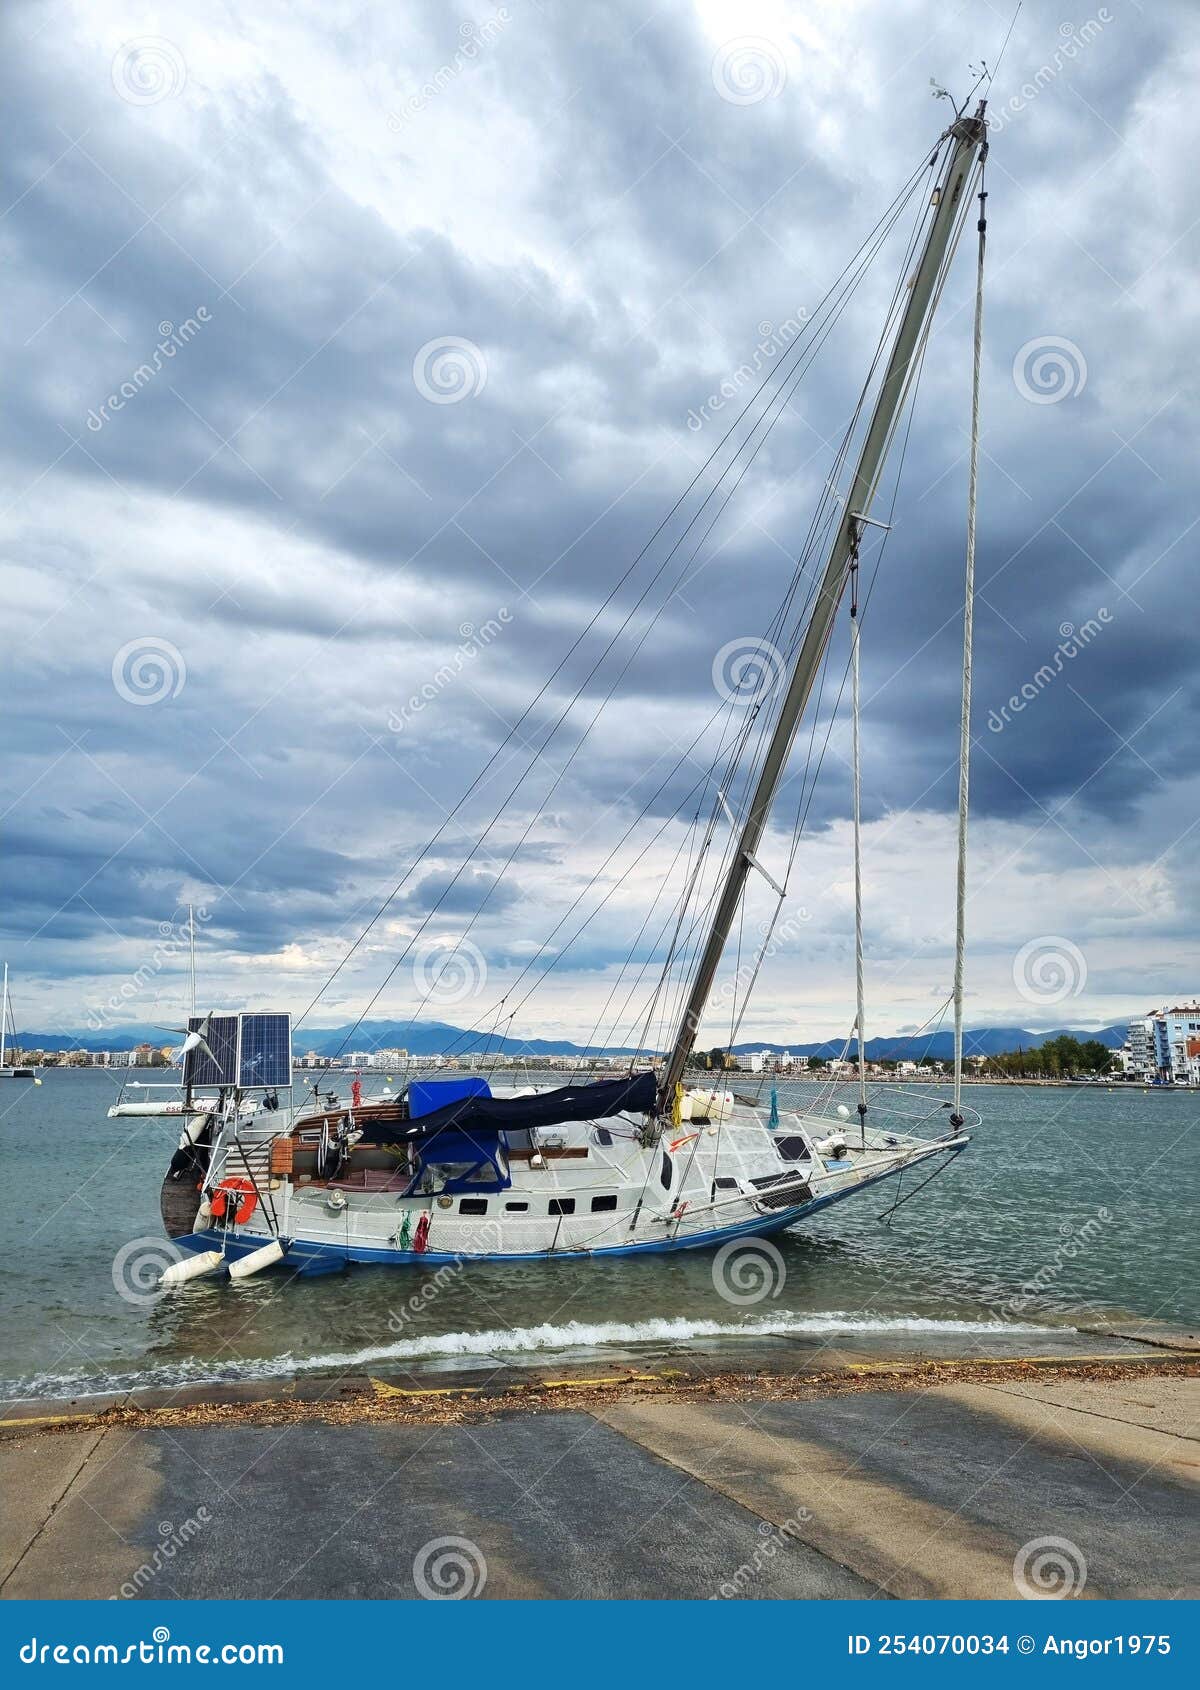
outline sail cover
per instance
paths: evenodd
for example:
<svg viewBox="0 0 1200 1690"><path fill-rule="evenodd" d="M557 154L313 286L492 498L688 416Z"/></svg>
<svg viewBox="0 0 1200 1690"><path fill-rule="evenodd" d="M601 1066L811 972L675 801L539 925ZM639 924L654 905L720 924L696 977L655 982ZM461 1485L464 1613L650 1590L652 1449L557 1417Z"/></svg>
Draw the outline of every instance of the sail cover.
<svg viewBox="0 0 1200 1690"><path fill-rule="evenodd" d="M475 1094L463 1097L407 1123L393 1121L363 1122L363 1143L394 1143L401 1139L429 1135L450 1127L485 1138L506 1130L520 1130L609 1117L625 1111L649 1113L657 1106L657 1080L652 1072L586 1084L570 1084L550 1091L513 1098L494 1098Z"/></svg>

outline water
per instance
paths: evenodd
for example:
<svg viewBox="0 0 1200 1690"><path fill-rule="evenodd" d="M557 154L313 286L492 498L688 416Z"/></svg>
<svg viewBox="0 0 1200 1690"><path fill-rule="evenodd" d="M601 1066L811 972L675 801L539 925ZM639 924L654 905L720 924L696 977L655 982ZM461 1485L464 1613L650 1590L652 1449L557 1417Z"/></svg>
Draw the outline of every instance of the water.
<svg viewBox="0 0 1200 1690"><path fill-rule="evenodd" d="M878 1334L911 1334L913 1346L995 1328L1051 1330L1135 1317L1190 1324L1198 1314L1195 1216L1200 1206L1200 1095L1049 1088L971 1087L968 1100L985 1118L969 1149L886 1227L876 1219L896 1188L888 1184L815 1216L802 1231L775 1235L767 1295L733 1304L714 1287L712 1254L697 1252L587 1264L567 1261L422 1270L367 1269L301 1282L270 1274L237 1286L207 1280L166 1296L131 1302L114 1288L114 1261L132 1241L162 1242L157 1193L179 1129L167 1121L105 1119L118 1079L102 1070L47 1071L41 1088L6 1081L0 1098L1 1210L8 1249L0 1302L5 1388L10 1394L45 1394L328 1370L430 1366L593 1352L612 1357L640 1346L738 1334L807 1333L851 1342Z"/></svg>

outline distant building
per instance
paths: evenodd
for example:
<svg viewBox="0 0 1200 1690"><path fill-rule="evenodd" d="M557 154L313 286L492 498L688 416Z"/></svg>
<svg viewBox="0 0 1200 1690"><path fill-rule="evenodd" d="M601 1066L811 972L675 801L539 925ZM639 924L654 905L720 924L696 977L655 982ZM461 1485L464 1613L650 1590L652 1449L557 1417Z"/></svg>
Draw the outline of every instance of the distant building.
<svg viewBox="0 0 1200 1690"><path fill-rule="evenodd" d="M1193 1003L1162 1010L1155 1018L1156 1046L1159 1057L1160 1078L1169 1078L1179 1085L1190 1085L1190 1046L1195 1047L1195 1054L1200 1055L1200 1002Z"/></svg>
<svg viewBox="0 0 1200 1690"><path fill-rule="evenodd" d="M1124 1044L1116 1054L1126 1078L1187 1086L1200 1086L1200 1002L1194 1002L1153 1010L1130 1023Z"/></svg>
<svg viewBox="0 0 1200 1690"><path fill-rule="evenodd" d="M166 1065L167 1057L163 1050L154 1047L147 1043L138 1045L129 1055L129 1066L143 1066L158 1067Z"/></svg>
<svg viewBox="0 0 1200 1690"><path fill-rule="evenodd" d="M1155 1052L1154 1017L1148 1016L1135 1020L1129 1024L1124 1045L1117 1054L1125 1076L1132 1079L1145 1081L1155 1076L1157 1066Z"/></svg>

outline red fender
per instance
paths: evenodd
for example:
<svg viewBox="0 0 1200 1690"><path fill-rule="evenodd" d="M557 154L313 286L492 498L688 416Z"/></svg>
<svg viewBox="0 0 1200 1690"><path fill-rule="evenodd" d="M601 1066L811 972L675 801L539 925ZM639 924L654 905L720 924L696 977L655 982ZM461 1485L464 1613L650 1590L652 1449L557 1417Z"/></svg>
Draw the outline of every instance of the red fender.
<svg viewBox="0 0 1200 1690"><path fill-rule="evenodd" d="M426 1211L420 1215L413 1240L413 1249L417 1254L426 1252L431 1220L430 1212Z"/></svg>

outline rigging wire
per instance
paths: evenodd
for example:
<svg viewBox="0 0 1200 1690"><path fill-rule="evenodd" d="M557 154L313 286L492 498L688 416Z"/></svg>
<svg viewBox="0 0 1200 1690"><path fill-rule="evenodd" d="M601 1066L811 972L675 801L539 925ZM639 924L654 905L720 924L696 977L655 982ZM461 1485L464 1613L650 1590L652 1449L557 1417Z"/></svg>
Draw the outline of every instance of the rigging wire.
<svg viewBox="0 0 1200 1690"><path fill-rule="evenodd" d="M847 285L830 321L822 325L820 337L807 351L807 361L791 381L791 385L781 384L780 392L770 402L761 418L755 424L745 442L737 448L722 474L727 474L737 460L737 456L752 439L755 431L766 421L766 428L733 482L724 492L717 509L688 560L688 566L693 561L708 534L757 455L795 388L804 374L843 310L847 299L857 286L866 269L865 264L853 282ZM515 858L552 795L559 785L582 748L583 744L605 706L610 700L669 600L669 596L650 619L625 664L610 686L609 690L568 757L565 765L558 773L548 793L544 796L538 809L529 820L524 832L482 900L468 924L466 932L470 932L490 898L493 891ZM350 1040L381 995L416 942L426 929L483 842L503 813L504 809L524 780L528 767L514 789L462 863L429 912L415 934L411 936L389 971L369 1004L343 1039L341 1049ZM669 563L700 514L718 489L719 481L705 498L696 517L691 518L672 546L636 605L613 635L589 675L588 680L593 678L606 657ZM917 172L905 195L898 198L890 215L890 220L875 243L876 251L892 227L912 192ZM542 745L540 754L544 753L546 747L582 694L581 687L572 698ZM419 1004L417 1012L424 1007L436 989L437 981L436 977ZM448 956L439 974L449 965L452 957ZM936 163L936 155L931 163Z"/></svg>
<svg viewBox="0 0 1200 1690"><path fill-rule="evenodd" d="M974 595L979 444L984 268L986 244L986 201L985 170L987 150L986 138L980 158L978 242L974 318L963 630L962 688L960 727L957 835L955 952L954 983L954 1059L952 1124L957 1132L965 1124L961 1110L962 1094L967 850L971 724Z"/></svg>
<svg viewBox="0 0 1200 1690"><path fill-rule="evenodd" d="M858 558L856 544L852 564L851 632L853 839L855 933L856 1025L859 1089L858 1108L861 1144L865 1149L867 1105L865 1040L865 995L863 929L861 736L861 668L860 647L861 635L858 600Z"/></svg>
<svg viewBox="0 0 1200 1690"><path fill-rule="evenodd" d="M295 1024L297 1028L302 1025L455 818L486 779L499 756L515 737L573 656L599 622L609 605L708 471L775 378L782 376L792 355L803 343L803 329L777 364L769 370L721 438L646 541L541 688L507 732L487 766L481 770L407 870L342 957ZM835 293L896 209L905 203L923 169L918 166L820 302L810 322L816 321L825 304ZM351 1031L351 1037L369 1010L360 1017ZM533 752L529 768L537 761L540 751Z"/></svg>
<svg viewBox="0 0 1200 1690"><path fill-rule="evenodd" d="M788 391L788 385L787 380L781 380L779 384L780 391L776 394L775 398L769 401L764 411L763 417L761 417L755 422L748 435L746 440L738 444L735 448L733 453L730 458L729 462L721 471L715 484L706 495L704 500L696 514L688 521L672 546L666 557L660 565L651 582L650 586L645 590L632 611L628 615L618 632L605 648L598 663L594 666L589 680L594 676L614 643L620 632L622 632L637 611L645 601L648 596L649 592L655 583L659 578L680 546L682 542L689 532L694 526L700 515L708 504L718 492L721 488L723 478L729 475L738 460L738 455L743 452L752 441L755 433L766 419L767 426L763 433L761 438L753 445L753 449L747 461L743 463L734 480L732 486L725 490L724 494L719 503L718 509L702 533L688 560L688 564L693 562L705 540L710 532L715 522L719 517L733 491L737 486L745 474L749 466L757 455L778 416L779 412L783 407L778 402L782 393L784 405L790 396L790 391ZM735 422L727 432L723 439L710 455L704 466L697 473L689 487L676 503L672 510L655 531L655 534L651 536L651 539L638 555L638 559L635 559L634 563L622 578L620 583L618 583L618 588L626 580L640 558L644 556L650 545L664 527L674 513L680 506L683 500L695 485L697 485L701 477L707 469L715 460L721 448L734 432L740 422L750 410L752 404L766 389L769 385L771 379L778 375L781 375L783 368L787 361L786 357L770 374L768 378L761 384L757 394L751 397L752 398L743 409L741 415ZM443 823L443 825L434 836L434 839L430 842L430 846L426 847L426 851L421 854L407 872L405 876L397 885L384 903L363 932L347 954L339 963L332 976L330 976L330 980L327 984L331 982L345 965L349 958L362 942L366 935L382 915L406 882L420 862L428 852L429 848L434 844L441 835L444 830L446 823ZM382 985L371 1002L361 1015L347 1034L343 1042L342 1049L345 1045L354 1034L367 1014L369 1014L370 1010L378 1000L379 997L394 974L397 968L403 960L403 956L407 954L412 945L424 930L432 916L440 905L442 900L440 899L428 916L416 935L411 939L405 951L393 966L386 977ZM575 643L566 657L556 670L550 680L538 695L537 699L531 704L519 719L517 724L514 724L514 728L510 730L508 738L511 738L522 723L529 717L539 700L544 696L550 685L557 676L562 670L572 653L577 650L583 639L599 618L603 611L612 600L613 594L610 594L609 599L597 614L585 632ZM568 758L566 763L557 775L554 783L550 789L550 793L543 799L541 808L544 809L545 805L548 801L550 794L552 794L561 780L565 775L571 764L581 748L584 740L589 732L600 712L598 710L585 730L584 735L580 738L571 754ZM579 699L583 694L583 689L582 687L577 690L575 695L567 706L567 710L562 714L538 749L531 761L530 767L532 767L532 763L544 753L547 745L561 726L567 715ZM476 845L460 867L458 874L454 877L457 879L465 869L468 863L473 859L475 852L479 847L487 836L495 822L503 812L508 803L526 776L523 774L513 791L505 801L497 815L494 819L484 831ZM747 713L747 719L739 736L739 740L735 746L735 750L739 756L744 749L747 741L747 737L753 728L755 723L755 718L758 711L752 711ZM848 286L842 298L838 303L837 314L840 315L841 310L843 310L845 305L845 301L861 279L861 274L854 280L853 284ZM600 709L603 709L604 706L612 696L616 687L627 671L629 666L627 663L620 673L610 689L607 695L601 704ZM463 804L473 791L477 789L481 781L482 777L478 777L472 785L468 792L460 802L455 811L450 814L446 819L447 823ZM657 618L665 607L664 604L656 613L643 633L636 649L640 649L641 645L647 637ZM833 317L829 323L822 325L822 333L819 341L814 334L814 342L815 340L819 350L819 345L823 343L823 339L828 335L832 326L832 321L836 321L836 317ZM789 589L788 598L789 604L794 598L795 590L799 583L799 579L801 571L799 568L796 574L793 578L793 581ZM516 854L516 852L528 837L529 832L533 824L532 820L514 850L510 855L508 863L511 863ZM319 999L323 992L327 987L327 985L317 997L305 1012L305 1017L309 1013ZM697 867L702 866L703 860L703 850L697 854ZM558 956L552 960L544 974L549 972L549 969L553 967L558 960ZM903 196L898 196L897 204L900 204L902 210ZM719 814L719 807L714 802L714 814ZM826 296L827 300L833 294L836 288L837 284L835 284L835 289L830 289L830 294ZM811 363L811 355L815 355L810 345L809 363ZM472 926L475 919L478 919L478 916L481 911L477 911L475 917L472 918ZM853 266L848 266L846 271L842 272L844 277ZM791 392L794 388L799 378L792 382ZM591 916L587 917L589 922L597 912L593 911ZM814 532L818 531L816 524L816 519L814 519ZM775 408L775 416L771 416L772 408ZM644 819L645 811L637 820ZM502 1006L507 1000L507 998L500 1001ZM535 822L540 811L535 814L534 820ZM760 740L763 729L759 728ZM447 892L443 894L443 899L447 894L450 888L447 888ZM864 244L864 248L869 244L870 236L868 242ZM579 929L574 937L578 937L578 932L583 930ZM891 222L894 223L895 219L893 215ZM643 922L643 933L646 924ZM801 376L804 372L804 369L801 369ZM528 971L524 970L522 977ZM426 994L426 1002L429 995L430 994ZM860 247L860 253L864 249ZM794 855L794 845L793 847L793 857ZM611 1002L611 992L609 1000ZM301 1021L305 1018L301 1016ZM508 740L504 741L507 745ZM527 767L526 774L529 772ZM641 861L640 856L637 860ZM613 590L615 595L616 589ZM588 924L585 922L584 927ZM607 902L607 898L603 901ZM454 885L452 880L451 885ZM484 901L486 904L486 897ZM526 1001L524 999L520 1001ZM490 891L488 895L490 896ZM935 160L936 162L936 153ZM511 1023L511 1015L510 1020Z"/></svg>
<svg viewBox="0 0 1200 1690"><path fill-rule="evenodd" d="M933 297L930 317L916 357L914 376L906 403L897 417L889 436L889 443L894 436L904 410L907 414L898 470L893 490L888 523L878 548L871 582L862 609L864 615L877 581L883 550L890 533L915 410L915 402L929 342L931 324L964 229L973 190L972 184L977 174L982 180L982 160L975 167L943 262ZM849 667L848 662L831 713L825 737L794 837L793 855L815 794L816 786L830 740L833 725L841 700ZM826 669L823 664L812 731L815 736Z"/></svg>
<svg viewBox="0 0 1200 1690"><path fill-rule="evenodd" d="M818 504L800 568L813 550L823 506L826 512L823 527L827 530L837 513L834 486L846 460L879 364L891 339L893 321L902 307L907 275L926 220L933 215L933 205L922 208L913 228L866 378L836 454L834 469ZM679 1003L686 990L694 953L698 952L706 912L711 908L737 842L737 827L733 827L709 902L695 912L680 959L670 954L665 961L659 989L663 990L678 960L682 960L674 999ZM810 583L808 596L795 625L788 654L789 662L802 636L816 589L815 574ZM753 773L771 725L764 714L756 749L740 802L749 803ZM818 724L821 692L819 691L810 734L809 760ZM937 165L940 148L935 150L930 167ZM731 783L731 774L721 783L724 791ZM789 874L795 854L795 839L789 862ZM822 664L821 688L824 684L825 668Z"/></svg>

